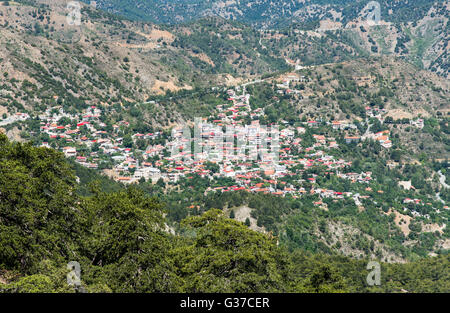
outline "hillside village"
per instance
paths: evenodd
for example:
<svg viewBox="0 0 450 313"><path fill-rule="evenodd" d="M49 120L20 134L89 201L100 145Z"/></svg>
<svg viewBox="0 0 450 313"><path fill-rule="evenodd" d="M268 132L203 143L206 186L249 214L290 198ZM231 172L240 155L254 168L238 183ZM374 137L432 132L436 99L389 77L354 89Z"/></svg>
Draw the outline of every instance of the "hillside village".
<svg viewBox="0 0 450 313"><path fill-rule="evenodd" d="M450 0L355 1L213 0L208 1L136 0L71 1L49 0L0 1L0 293L139 293L154 294L253 293L450 293L450 208L450 127L448 39ZM168 302L179 309L202 308L204 301L188 297L184 307L179 301ZM208 311L222 304L208 299ZM271 309L278 305L268 298Z"/></svg>
<svg viewBox="0 0 450 313"><path fill-rule="evenodd" d="M260 108L252 110L249 103L251 95L246 92L245 86L239 86L225 91L228 96L227 102L217 106L215 115L200 119L198 127L200 134L200 151L191 151L191 141L185 138L183 126L174 126L170 135L161 131L144 134L135 132L128 143L118 135L120 130L129 127L129 123L123 120L113 125L111 131L104 130L106 126L100 119L101 109L93 105L79 114L68 114L60 107L49 108L39 116L40 132L47 135L54 142L52 147L48 142L42 142L41 146L57 148L62 151L67 158L71 158L84 167L100 170L118 182L125 184L130 184L146 181L154 183L159 181L175 183L182 178L191 178L194 174L211 180L223 178L233 179L234 184L208 188L207 192L233 192L242 190L254 193L268 193L280 196L290 195L295 198L308 194L317 195L321 199L327 198L338 199L352 199L357 206L362 206L362 201L369 199L371 195L363 195L357 192L321 188L317 181L319 175L313 174L307 177L303 174L305 169L322 169L326 175L332 175L355 184L366 185L372 181L372 172L353 173L347 170L353 163L333 154L333 150L339 147L337 137L312 134L312 143L308 146L304 146L304 137L306 133L320 127L326 127L344 138L345 144L360 144L369 140L377 142L386 150L392 147L389 130L372 133L369 124L365 133L360 134L356 125L348 121L324 121L310 120L292 125L282 120L280 125L272 125L277 134L268 131L266 127L260 124L259 118L264 115L264 109ZM375 118L383 123L386 110L375 107L367 106L366 111L367 118ZM277 86L279 92L288 92L300 95L300 91L288 89L292 79L298 81L298 77L288 74L281 84ZM30 118L27 114L18 113L3 120L3 124L26 120ZM140 140L158 142L143 149L135 144ZM411 125L418 128L423 128L423 119L409 121ZM228 138L224 129L233 126L234 138ZM297 187L285 180L290 177L301 177L297 181ZM319 200L313 204L327 209L323 201ZM209 163L217 164L215 171L210 168ZM370 187L364 187L366 191L372 191ZM403 203L407 204L410 199L406 198ZM270 141L276 137L275 144ZM307 182L308 188L303 187ZM246 123L250 117L250 124Z"/></svg>

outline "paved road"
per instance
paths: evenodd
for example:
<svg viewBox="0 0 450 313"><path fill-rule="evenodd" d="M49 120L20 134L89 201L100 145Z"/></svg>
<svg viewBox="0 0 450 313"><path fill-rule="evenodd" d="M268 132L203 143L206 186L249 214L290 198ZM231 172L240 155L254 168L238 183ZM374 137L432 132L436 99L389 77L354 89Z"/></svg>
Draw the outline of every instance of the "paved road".
<svg viewBox="0 0 450 313"><path fill-rule="evenodd" d="M5 126L9 124L11 124L17 121L21 120L21 119L14 116L11 116L5 119L0 121L0 126Z"/></svg>

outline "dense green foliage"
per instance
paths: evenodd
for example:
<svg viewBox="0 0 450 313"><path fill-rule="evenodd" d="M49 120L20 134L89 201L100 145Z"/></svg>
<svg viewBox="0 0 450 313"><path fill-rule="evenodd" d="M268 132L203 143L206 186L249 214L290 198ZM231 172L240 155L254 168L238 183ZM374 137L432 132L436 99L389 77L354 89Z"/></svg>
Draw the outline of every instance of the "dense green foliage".
<svg viewBox="0 0 450 313"><path fill-rule="evenodd" d="M210 210L202 215L189 217L181 223L180 230L175 236L165 225L164 208L158 200L133 187L109 193L101 192L97 184L92 185L89 197L77 196L74 174L60 153L44 148L34 148L29 144L11 143L1 134L0 143L0 276L0 289L4 292L74 292L73 288L66 285L67 263L75 260L81 264L83 289L90 292L345 292L399 292L403 289L412 292L450 292L449 256L445 255L408 264L382 264L382 286L370 287L365 285L366 261L318 254L313 255L297 250L290 253L278 246L276 237L252 231L242 223L226 218L220 210Z"/></svg>
<svg viewBox="0 0 450 313"><path fill-rule="evenodd" d="M74 192L74 177L69 169L68 165L58 152L47 149L35 149L31 145L9 144L5 136L0 136L0 264L5 267L17 269L24 273L31 273L36 270L37 260L52 259L60 261L70 256L77 233L76 226L79 209L76 205L76 198Z"/></svg>

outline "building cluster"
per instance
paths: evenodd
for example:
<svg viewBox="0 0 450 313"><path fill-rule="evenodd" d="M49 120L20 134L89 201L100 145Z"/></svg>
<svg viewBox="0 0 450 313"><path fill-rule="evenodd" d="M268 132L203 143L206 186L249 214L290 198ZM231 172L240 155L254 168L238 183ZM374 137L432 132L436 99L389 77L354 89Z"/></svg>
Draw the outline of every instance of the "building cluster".
<svg viewBox="0 0 450 313"><path fill-rule="evenodd" d="M319 168L319 172L358 184L369 184L372 179L372 172L353 173L346 170L353 164L337 156L332 150L339 147L336 137L313 134L314 141L306 147L303 142L305 133L310 129L326 126L345 134L346 143L363 141L367 139L377 140L384 148L390 148L389 131L373 133L369 130L362 136L352 136L346 134L357 133L358 126L346 120L334 121L312 120L291 125L285 121L280 121L280 125L261 126L258 119L264 115L264 109L251 110L250 96L243 87L228 90L226 103L216 106L216 113L210 117L196 120L193 131L188 127L174 127L169 137L160 132L131 134L131 143L126 144L121 131L130 127L128 121L120 121L113 125L106 125L102 121L102 111L95 106L90 107L79 114L68 114L60 106L49 109L39 116L41 133L47 134L52 144L44 141L43 146L56 146L68 157L88 168L98 169L117 181L128 184L145 180L155 183L161 180L167 182L176 182L182 179L191 179L196 175L214 180L230 179L235 182L231 187L229 183L207 190L218 192L233 192L241 190L297 197L307 194L314 194L324 198L341 199L351 197L359 206L364 196L354 193L320 187L321 175L315 174L306 174L305 170ZM292 82L301 82L306 79L295 74L286 74L279 88L288 89ZM386 112L377 108L367 107L368 116L379 118ZM153 142L145 147L140 146L138 141ZM324 206L321 201L317 205Z"/></svg>

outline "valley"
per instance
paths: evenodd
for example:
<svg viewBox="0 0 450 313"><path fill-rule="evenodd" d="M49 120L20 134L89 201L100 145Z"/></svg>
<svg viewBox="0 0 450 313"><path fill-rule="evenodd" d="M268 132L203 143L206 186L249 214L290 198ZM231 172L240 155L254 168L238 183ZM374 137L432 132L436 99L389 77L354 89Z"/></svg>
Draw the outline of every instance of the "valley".
<svg viewBox="0 0 450 313"><path fill-rule="evenodd" d="M367 1L286 1L284 10L270 1L148 1L142 2L115 0L80 3L80 25L67 19L68 9L66 1L0 1L0 292L74 292L63 281L66 260L78 259L85 271L83 285L90 292L405 292L449 292L449 281L449 143L450 91L448 61L448 1L381 2L381 23L367 20ZM368 260L380 261L384 275L382 286L367 286L364 275Z"/></svg>

